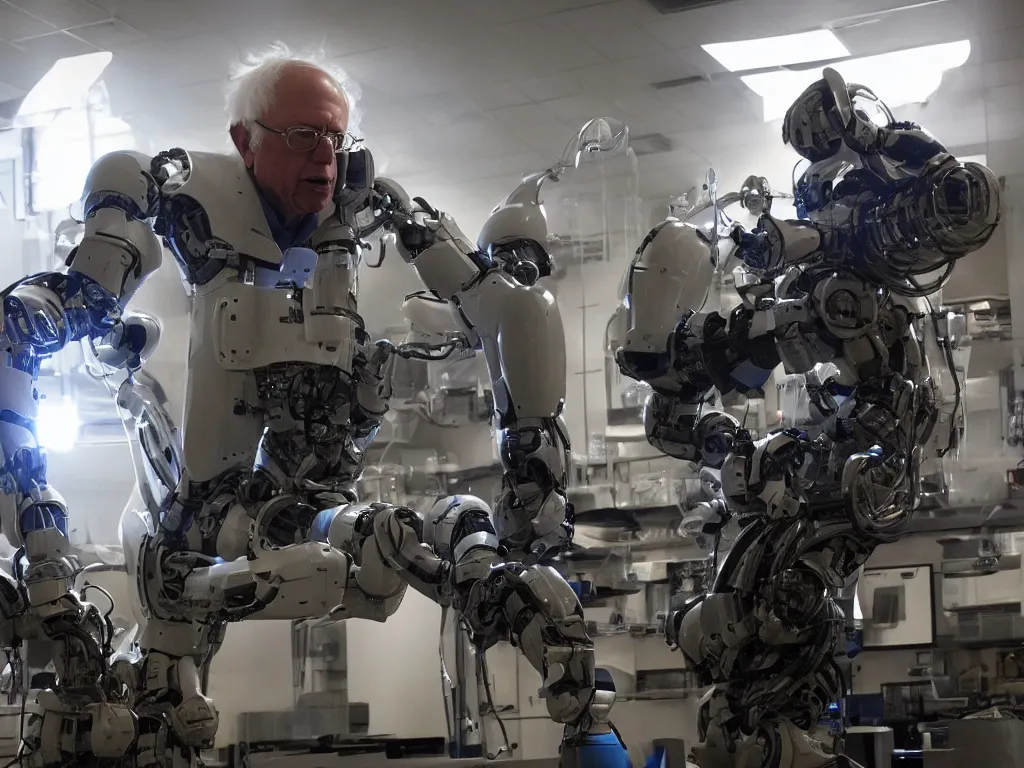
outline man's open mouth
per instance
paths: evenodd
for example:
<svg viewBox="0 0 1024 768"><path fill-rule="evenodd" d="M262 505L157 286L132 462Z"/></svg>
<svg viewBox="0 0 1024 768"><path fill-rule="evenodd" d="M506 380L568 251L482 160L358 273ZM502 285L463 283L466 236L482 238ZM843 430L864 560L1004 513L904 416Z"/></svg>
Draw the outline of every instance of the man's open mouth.
<svg viewBox="0 0 1024 768"><path fill-rule="evenodd" d="M330 184L330 180L324 176L315 176L304 179L304 181L314 187L321 189L326 189Z"/></svg>

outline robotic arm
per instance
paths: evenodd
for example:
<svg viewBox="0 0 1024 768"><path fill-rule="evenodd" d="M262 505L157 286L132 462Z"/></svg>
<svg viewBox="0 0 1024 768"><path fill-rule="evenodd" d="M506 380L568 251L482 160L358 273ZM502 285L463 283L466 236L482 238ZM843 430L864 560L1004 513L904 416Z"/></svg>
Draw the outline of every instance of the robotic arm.
<svg viewBox="0 0 1024 768"><path fill-rule="evenodd" d="M369 205L373 218L390 231L388 242L417 270L436 302L447 304L463 333L447 342L454 350L465 345L483 351L495 399L494 423L499 436L504 474L503 491L494 514L481 500L462 496L442 500L425 515L388 505L356 505L323 512L314 526L315 537L348 551L356 568L346 598L362 590L379 603L399 589L389 572L440 604L453 606L468 624L477 648L484 650L502 639L520 647L541 676L551 718L566 725L566 744L573 744L606 720L612 694L596 686L593 645L585 630L582 608L573 590L553 568L535 564L541 557L558 552L572 539L571 509L565 495L569 457L567 431L562 420L566 365L564 333L554 297L537 283L551 272L551 260L542 245L548 233L537 195L544 179L554 177L545 172L529 178L492 212L476 244L469 241L451 218L420 199L413 200L394 182L374 179ZM447 352L404 343L389 351L393 354L430 357Z"/></svg>
<svg viewBox="0 0 1024 768"><path fill-rule="evenodd" d="M819 256L836 260L851 252L860 254L858 269L870 280L905 296L922 297L934 293L948 277L956 261L986 244L999 222L1001 187L991 169L976 163L959 163L940 142L916 124L899 122L869 88L847 82L835 71L826 67L823 78L807 88L788 110L783 123L783 140L810 163L794 186L799 220L784 221L765 213L752 233L734 233L745 265L758 274L778 275L788 266ZM926 284L920 279L938 274Z"/></svg>
<svg viewBox="0 0 1024 768"><path fill-rule="evenodd" d="M568 435L562 418L566 367L564 332L554 297L536 282L551 271L550 259L541 244L546 238L546 223L537 197L544 175L532 176L493 211L474 247L451 218L420 200L409 206L411 214L394 219L395 241L402 258L415 267L426 285L437 297L449 303L470 344L483 350L495 398L495 423L504 470L504 490L497 506L495 523L501 543L536 558L563 548L572 538L572 514L565 495L569 457Z"/></svg>
<svg viewBox="0 0 1024 768"><path fill-rule="evenodd" d="M127 315L122 311L143 281L161 265L161 245L145 222L159 201L159 189L147 171L148 162L131 153L119 152L101 157L89 174L84 191L85 236L68 257L65 271L39 273L17 282L2 292L4 322L0 340L7 361L0 369L0 441L4 464L0 472L0 524L7 538L24 553L15 570L17 584L9 587L26 590L20 633L26 639L48 639L56 643L57 690L39 698L40 710L25 744L38 753L39 765L62 764L81 748L96 755L121 756L134 738L134 722L128 709L110 704L98 684L104 672L111 639L96 607L83 602L71 591L66 502L47 481L45 452L38 442L35 426L39 404L35 383L43 362L74 341L100 342L99 356L107 363L137 369L158 341L160 327L148 317ZM80 720L84 731L91 720L95 744L64 743L55 736L71 720ZM95 690L91 703L64 701L64 689Z"/></svg>

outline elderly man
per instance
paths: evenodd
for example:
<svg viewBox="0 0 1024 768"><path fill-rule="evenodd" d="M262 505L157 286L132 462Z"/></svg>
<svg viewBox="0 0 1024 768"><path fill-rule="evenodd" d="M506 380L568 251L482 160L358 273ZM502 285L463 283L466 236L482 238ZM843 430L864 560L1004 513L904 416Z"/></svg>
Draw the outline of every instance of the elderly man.
<svg viewBox="0 0 1024 768"><path fill-rule="evenodd" d="M280 51L236 76L227 102L236 156L174 149L152 158L118 151L96 161L84 188L85 235L61 272L31 276L6 291L3 346L17 364L18 385L30 388L40 361L73 340L90 341L98 364L135 373L153 352L160 334L159 321L124 309L144 281L161 267L160 232L190 290L190 334L184 405L178 425L141 377L126 375L117 400L138 435L139 494L122 516L121 537L140 625L135 645L114 659L100 695L121 708L102 708L68 696L46 703L26 742L32 765L64 765L82 754L118 758L131 748L145 764L196 766L218 729L218 711L202 689L203 669L222 642L225 623L250 619L301 619L333 614L383 621L397 609L408 586L461 613L481 651L502 640L514 642L543 676L549 715L564 725L569 750L599 730L615 694L596 688L593 648L576 595L556 572L535 562L564 548L573 531L565 493L568 447L561 418L565 367L564 335L554 298L533 282L549 270L536 178L515 191L485 225L479 243L470 245L452 220L383 180L374 187L369 153L349 154L356 142L347 131L354 104L343 76ZM371 343L356 312L355 281L359 243L353 200L366 204L380 187L372 206L388 215L398 251L430 288L432 303L456 309L464 333L486 351L507 481L496 511L474 496L444 498L425 514L384 503L357 503L351 488L387 406L389 363L396 350L389 342ZM30 555L38 567L61 555L63 528L52 514L32 517L32 533L50 549ZM13 505L53 505L41 461L30 493L16 490ZM32 426L31 398L8 397L0 404ZM40 735L78 734L57 744Z"/></svg>
<svg viewBox="0 0 1024 768"><path fill-rule="evenodd" d="M318 217L331 202L338 171L337 152L351 149L355 142L348 130L353 100L340 73L333 74L316 64L299 59L277 58L265 61L236 79L228 98L231 137L257 188L275 241L282 249L306 243L318 226Z"/></svg>

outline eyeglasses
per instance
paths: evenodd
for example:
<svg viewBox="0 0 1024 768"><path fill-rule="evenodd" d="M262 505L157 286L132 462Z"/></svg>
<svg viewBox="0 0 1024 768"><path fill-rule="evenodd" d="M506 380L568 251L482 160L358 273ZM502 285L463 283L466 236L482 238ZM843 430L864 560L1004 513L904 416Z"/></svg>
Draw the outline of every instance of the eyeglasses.
<svg viewBox="0 0 1024 768"><path fill-rule="evenodd" d="M259 121L253 121L259 126L265 130L285 138L287 146L294 151L310 151L316 148L322 139L326 138L332 146L335 152L352 150L363 139L357 138L346 132L335 132L321 131L307 126L293 126L283 130L276 130L267 126Z"/></svg>

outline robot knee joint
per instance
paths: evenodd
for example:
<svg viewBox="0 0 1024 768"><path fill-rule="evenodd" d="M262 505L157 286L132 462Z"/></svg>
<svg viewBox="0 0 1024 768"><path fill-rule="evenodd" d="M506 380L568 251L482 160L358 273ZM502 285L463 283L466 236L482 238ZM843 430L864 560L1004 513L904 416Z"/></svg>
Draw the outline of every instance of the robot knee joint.
<svg viewBox="0 0 1024 768"><path fill-rule="evenodd" d="M219 715L211 699L200 694L193 694L172 710L171 715L172 726L175 732L185 745L193 747L212 747L219 722Z"/></svg>
<svg viewBox="0 0 1024 768"><path fill-rule="evenodd" d="M493 510L482 500L472 495L456 495L439 500L426 514L423 521L423 541L441 558L457 565L471 550L478 549L497 550L498 542L491 516Z"/></svg>
<svg viewBox="0 0 1024 768"><path fill-rule="evenodd" d="M125 755L138 735L138 722L134 713L126 706L109 703L96 703L88 706L87 711L91 714L90 745L91 753L98 758L107 758L116 759Z"/></svg>

